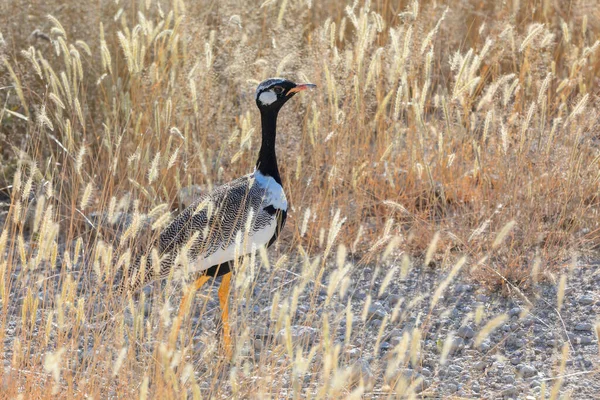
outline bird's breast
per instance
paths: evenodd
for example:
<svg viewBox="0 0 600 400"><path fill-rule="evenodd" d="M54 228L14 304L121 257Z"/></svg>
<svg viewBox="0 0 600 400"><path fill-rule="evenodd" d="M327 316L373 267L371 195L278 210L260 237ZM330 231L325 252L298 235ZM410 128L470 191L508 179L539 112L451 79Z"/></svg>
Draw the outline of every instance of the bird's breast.
<svg viewBox="0 0 600 400"><path fill-rule="evenodd" d="M260 171L256 171L254 177L257 185L264 190L263 202L263 207L273 206L276 209L287 211L288 204L286 196L282 186L272 177L261 174Z"/></svg>
<svg viewBox="0 0 600 400"><path fill-rule="evenodd" d="M276 232L277 226L276 216L265 217L263 212L261 218L257 218L249 231L242 230L238 231L236 237L218 247L214 252L209 255L202 255L194 262L193 271L198 272L203 271L213 266L234 260L239 257L253 252L264 246L267 246L269 242Z"/></svg>

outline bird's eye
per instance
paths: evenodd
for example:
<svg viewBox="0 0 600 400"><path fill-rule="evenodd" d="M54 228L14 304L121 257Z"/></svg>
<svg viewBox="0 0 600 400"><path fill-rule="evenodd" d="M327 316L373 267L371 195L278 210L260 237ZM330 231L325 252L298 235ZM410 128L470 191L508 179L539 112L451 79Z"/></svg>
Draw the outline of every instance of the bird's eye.
<svg viewBox="0 0 600 400"><path fill-rule="evenodd" d="M277 94L281 94L284 90L281 86L275 86L273 89L273 91Z"/></svg>

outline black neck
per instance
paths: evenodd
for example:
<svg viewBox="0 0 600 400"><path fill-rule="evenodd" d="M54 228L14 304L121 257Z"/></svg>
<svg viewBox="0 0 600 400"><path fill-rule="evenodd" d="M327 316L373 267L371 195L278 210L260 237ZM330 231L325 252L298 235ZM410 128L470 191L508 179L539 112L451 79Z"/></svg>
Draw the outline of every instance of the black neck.
<svg viewBox="0 0 600 400"><path fill-rule="evenodd" d="M262 143L256 165L256 167L263 175L273 177L274 180L281 185L281 179L279 174L275 150L276 130L276 126L278 111L266 111L261 110L262 138Z"/></svg>

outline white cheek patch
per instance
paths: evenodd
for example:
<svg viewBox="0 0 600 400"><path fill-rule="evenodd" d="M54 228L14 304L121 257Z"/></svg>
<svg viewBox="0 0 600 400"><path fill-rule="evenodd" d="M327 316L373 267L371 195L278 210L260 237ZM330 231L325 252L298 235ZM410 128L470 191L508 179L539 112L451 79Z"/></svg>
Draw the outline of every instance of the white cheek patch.
<svg viewBox="0 0 600 400"><path fill-rule="evenodd" d="M269 90L261 93L258 99L263 105L269 105L273 103L277 100L277 96L273 91Z"/></svg>

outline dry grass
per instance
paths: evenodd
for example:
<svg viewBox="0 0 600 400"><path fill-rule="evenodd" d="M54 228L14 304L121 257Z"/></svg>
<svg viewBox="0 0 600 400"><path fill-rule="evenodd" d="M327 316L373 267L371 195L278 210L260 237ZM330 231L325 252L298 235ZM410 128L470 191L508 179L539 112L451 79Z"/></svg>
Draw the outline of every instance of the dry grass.
<svg viewBox="0 0 600 400"><path fill-rule="evenodd" d="M491 287L510 284L523 289L573 254L597 248L600 243L599 206L600 158L598 76L600 69L600 21L594 6L574 1L560 6L555 2L452 2L446 5L385 0L345 5L338 1L194 2L172 1L66 3L50 1L30 9L17 0L0 3L0 193L10 203L0 238L0 342L4 342L9 310L20 306L22 317L10 352L13 383L5 387L10 397L23 392L39 398L53 390L67 396L140 396L219 395L219 371L227 371L228 393L285 393L276 377L282 370L291 375L290 393L362 393L364 385L352 386L348 370L340 368L339 346L328 342L308 353L296 352L289 339L255 364L244 362L242 345L231 370L214 358L217 350L208 346L200 356L184 345L175 353L164 345L171 321L168 312L144 315L144 299L129 303L133 324L120 315L117 326L103 332L111 347L85 328L100 300L112 301L112 289L105 289L138 241L145 216L153 217L152 233L168 222L180 189L197 183L207 188L251 171L260 144L259 121L252 94L258 81L275 75L316 83L320 89L294 99L281 113L278 146L282 175L292 214L268 268L259 256L260 271L273 273L289 259L300 260L299 275L283 307L272 316L278 327L287 325L299 295L307 286L329 285L328 298L350 284L350 271L369 263L379 264L402 251L411 258L451 266L464 254L474 278ZM323 281L328 259L334 259L338 243L345 243L355 262L349 264L342 251L335 280ZM95 216L104 214L110 222L129 212L134 224L116 238L113 224L99 224ZM235 300L252 298L252 288L239 279ZM60 283L39 298L29 289L43 287L56 276ZM77 355L79 345L94 339L93 355ZM322 374L305 385L302 375L317 368ZM194 376L192 360L210 366ZM276 354L288 353L288 365L276 364ZM251 335L239 321L240 344ZM327 331L327 318L314 324ZM168 306L168 294L155 294Z"/></svg>

